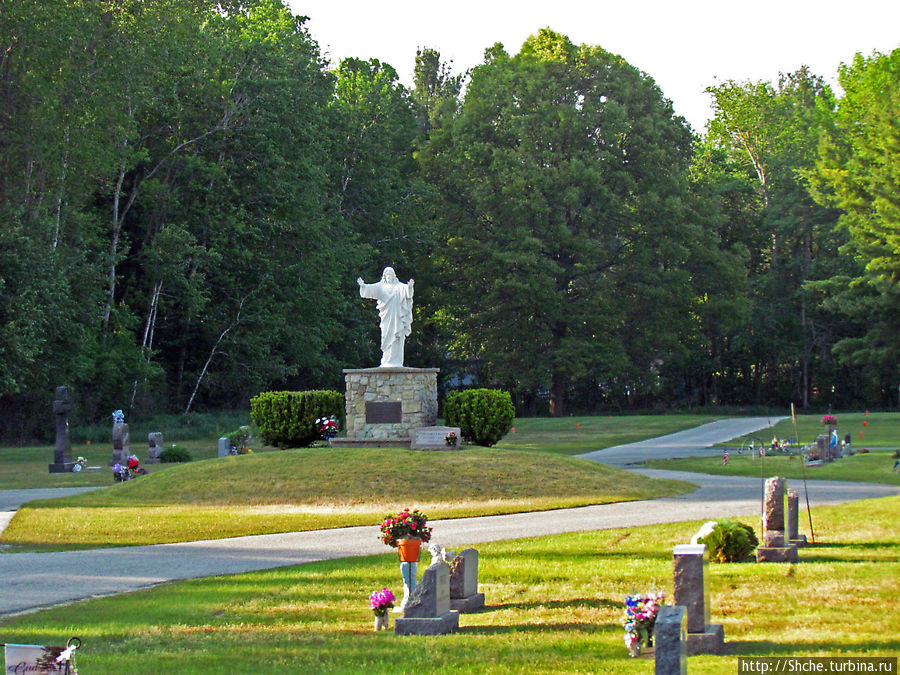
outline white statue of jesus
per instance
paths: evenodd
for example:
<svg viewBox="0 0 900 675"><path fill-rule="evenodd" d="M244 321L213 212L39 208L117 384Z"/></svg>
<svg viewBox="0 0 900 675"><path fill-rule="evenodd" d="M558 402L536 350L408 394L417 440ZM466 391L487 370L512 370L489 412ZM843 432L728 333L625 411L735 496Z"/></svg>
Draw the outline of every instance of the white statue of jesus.
<svg viewBox="0 0 900 675"><path fill-rule="evenodd" d="M376 299L380 320L382 357L380 367L403 367L405 339L411 331L414 280L410 279L406 284L399 282L392 267L385 267L380 283L367 284L361 277L357 279L361 297Z"/></svg>

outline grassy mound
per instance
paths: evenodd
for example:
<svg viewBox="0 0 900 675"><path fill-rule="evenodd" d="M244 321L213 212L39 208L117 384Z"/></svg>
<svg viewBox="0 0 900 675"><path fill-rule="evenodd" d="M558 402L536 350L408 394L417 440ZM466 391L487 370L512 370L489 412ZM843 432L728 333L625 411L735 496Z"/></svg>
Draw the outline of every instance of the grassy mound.
<svg viewBox="0 0 900 675"><path fill-rule="evenodd" d="M491 448L468 448L459 452L414 452L404 448L344 449L315 448L213 459L181 465L106 488L68 498L33 502L22 508L2 536L3 543L34 547L124 545L186 541L255 534L372 524L380 521L386 513L408 504L421 508L432 518L447 518L561 508L674 495L689 489L685 483L653 480L585 460L548 453Z"/></svg>

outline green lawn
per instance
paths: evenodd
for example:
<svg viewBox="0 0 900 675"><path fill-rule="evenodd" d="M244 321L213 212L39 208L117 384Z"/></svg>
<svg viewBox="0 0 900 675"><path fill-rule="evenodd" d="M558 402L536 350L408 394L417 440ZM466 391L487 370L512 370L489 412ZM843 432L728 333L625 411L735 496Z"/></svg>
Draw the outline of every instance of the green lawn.
<svg viewBox="0 0 900 675"><path fill-rule="evenodd" d="M212 459L181 465L99 490L66 498L32 502L20 509L0 539L4 543L35 550L63 546L136 545L380 523L386 512L411 504L423 509L432 519L562 508L678 494L690 489L687 484L673 481L650 481L640 476L586 460L549 453L492 448L469 447L459 452L417 452L401 448L303 449ZM223 507L227 507L229 518L221 518Z"/></svg>
<svg viewBox="0 0 900 675"><path fill-rule="evenodd" d="M480 590L486 594L487 609L460 617L460 632L444 636L395 636L392 631L374 634L367 599L372 591L387 586L399 595L401 587L395 554L348 559L247 574L174 583L139 592L83 602L0 621L3 641L58 645L74 634L85 641L77 660L81 672L96 675L128 673L198 675L281 673L358 673L394 675L398 673L601 673L623 675L652 673L652 660L627 658L622 638L621 618L624 594L658 588L672 594L672 546L687 541L701 523L693 522L480 544ZM815 509L818 546L802 549L797 564L710 564L711 622L724 624L727 654L720 656L695 656L688 659L689 672L707 675L734 675L739 656L895 656L900 650L900 613L894 611L900 599L900 530L895 526L900 498L888 498Z"/></svg>

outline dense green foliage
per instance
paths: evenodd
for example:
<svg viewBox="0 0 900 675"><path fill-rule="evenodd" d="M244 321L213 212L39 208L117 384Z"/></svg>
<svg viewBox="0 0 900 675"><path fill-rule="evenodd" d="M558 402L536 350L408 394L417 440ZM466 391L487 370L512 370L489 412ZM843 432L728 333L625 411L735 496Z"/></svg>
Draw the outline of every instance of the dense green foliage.
<svg viewBox="0 0 900 675"><path fill-rule="evenodd" d="M820 286L833 308L858 330L839 334L835 350L842 361L866 372L870 395L894 390L900 380L900 270L900 94L900 48L887 55L875 54L870 59L860 56L840 70L840 83L845 93L837 112L822 139L815 180L817 201L841 209L839 228L847 236L843 251L859 264Z"/></svg>
<svg viewBox="0 0 900 675"><path fill-rule="evenodd" d="M258 390L338 388L342 369L377 362L378 326L352 280L376 277L386 264L417 281L414 330L405 350L411 365L438 366L451 387L458 381L508 389L520 411L561 414L601 409L709 405L887 406L897 401L897 261L898 53L858 58L841 70L842 99L804 68L773 83L727 81L712 88L714 118L704 136L693 135L649 76L606 50L541 28L515 55L496 44L466 77L454 73L433 48L417 52L414 88L402 86L392 65L361 57L329 65L305 24L282 0L97 0L17 0L0 12L0 438L17 443L53 433L46 420L55 386L66 383L74 396L73 426L97 424L119 407L136 423L157 413L243 407Z"/></svg>
<svg viewBox="0 0 900 675"><path fill-rule="evenodd" d="M325 391L282 391L261 393L250 400L252 418L266 444L279 447L305 447L320 437L316 422L318 418L334 415L340 422L339 427L343 427L344 414L344 396L340 392L327 390Z"/></svg>
<svg viewBox="0 0 900 675"><path fill-rule="evenodd" d="M160 454L160 461L163 463L183 463L192 461L193 459L190 451L183 447L173 444L169 447L164 449Z"/></svg>
<svg viewBox="0 0 900 675"><path fill-rule="evenodd" d="M508 392L485 389L471 389L448 394L444 406L444 418L448 425L460 428L463 439L476 444L489 447L496 444L512 428L515 412L511 397Z"/></svg>
<svg viewBox="0 0 900 675"><path fill-rule="evenodd" d="M748 559L753 553L758 545L758 539L752 527L734 520L724 519L718 521L710 533L698 541L706 545L709 555L709 559L716 562L740 562Z"/></svg>

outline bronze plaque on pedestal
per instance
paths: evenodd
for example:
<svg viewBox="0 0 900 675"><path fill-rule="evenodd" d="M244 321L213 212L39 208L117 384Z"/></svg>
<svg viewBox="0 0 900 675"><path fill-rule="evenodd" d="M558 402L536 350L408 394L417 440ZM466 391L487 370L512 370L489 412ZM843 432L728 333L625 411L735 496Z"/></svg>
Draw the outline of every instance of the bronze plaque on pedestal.
<svg viewBox="0 0 900 675"><path fill-rule="evenodd" d="M365 420L367 424L382 423L400 423L402 420L402 407L401 402L376 402L370 401L365 403Z"/></svg>

